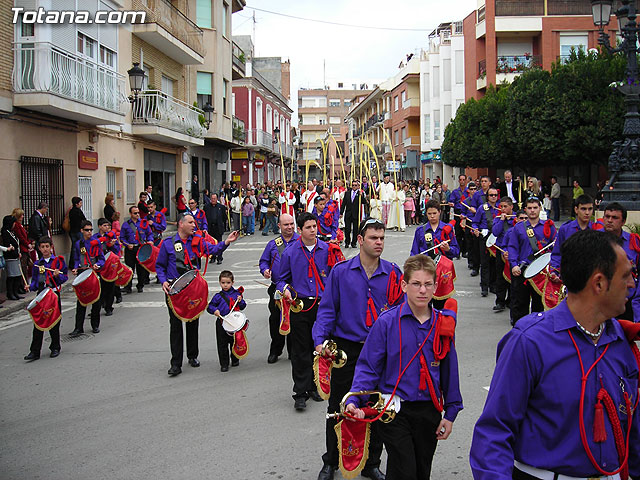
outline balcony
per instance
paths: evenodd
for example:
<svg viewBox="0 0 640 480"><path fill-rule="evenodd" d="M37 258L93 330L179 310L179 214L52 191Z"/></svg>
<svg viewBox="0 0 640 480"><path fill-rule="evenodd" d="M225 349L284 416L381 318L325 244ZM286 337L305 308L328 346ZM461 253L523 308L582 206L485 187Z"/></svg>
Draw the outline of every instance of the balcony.
<svg viewBox="0 0 640 480"><path fill-rule="evenodd" d="M269 133L262 130L257 129L253 129L248 131L247 141L247 145L252 147L256 147L264 149L270 152L274 152L274 147L273 136Z"/></svg>
<svg viewBox="0 0 640 480"><path fill-rule="evenodd" d="M412 146L420 146L420 138L418 137L408 137L403 140L403 144L404 148L408 148Z"/></svg>
<svg viewBox="0 0 640 480"><path fill-rule="evenodd" d="M14 65L12 75L12 82L14 93L14 105L64 118L95 125L124 124L127 101L125 94L125 77L94 62L65 51L47 42L14 43Z"/></svg>
<svg viewBox="0 0 640 480"><path fill-rule="evenodd" d="M207 130L199 123L204 120L204 112L198 108L190 105L178 99L156 90L149 90L139 94L132 108L132 133L147 138L176 145L195 146L204 146L204 136Z"/></svg>
<svg viewBox="0 0 640 480"><path fill-rule="evenodd" d="M235 142L241 145L244 145L247 139L247 136L244 121L234 116L232 122L232 134L234 142Z"/></svg>
<svg viewBox="0 0 640 480"><path fill-rule="evenodd" d="M133 0L132 5L134 10L146 12L145 24L133 24L133 33L140 38L153 46L177 62L184 65L203 64L205 52L203 37L203 31L191 20L168 0Z"/></svg>
<svg viewBox="0 0 640 480"><path fill-rule="evenodd" d="M418 98L408 98L402 102L402 107L403 109L407 109L413 107L420 107L420 99Z"/></svg>
<svg viewBox="0 0 640 480"><path fill-rule="evenodd" d="M477 90L485 89L487 85L486 74L487 74L486 59L483 60L479 61L478 66L478 76L476 82L476 86Z"/></svg>
<svg viewBox="0 0 640 480"><path fill-rule="evenodd" d="M503 83L511 83L517 75L525 71L535 68L541 68L541 57L524 54L523 55L509 56L502 56L498 57L496 67L496 85Z"/></svg>
<svg viewBox="0 0 640 480"><path fill-rule="evenodd" d="M234 42L232 44L232 79L235 80L245 77L246 60L245 55L242 49Z"/></svg>

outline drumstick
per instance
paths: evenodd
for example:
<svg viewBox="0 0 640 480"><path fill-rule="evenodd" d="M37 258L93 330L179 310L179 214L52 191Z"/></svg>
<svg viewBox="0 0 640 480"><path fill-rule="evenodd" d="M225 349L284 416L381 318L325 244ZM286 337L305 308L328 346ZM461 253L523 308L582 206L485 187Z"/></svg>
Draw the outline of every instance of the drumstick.
<svg viewBox="0 0 640 480"><path fill-rule="evenodd" d="M428 253L428 252L437 248L443 244L449 243L450 241L450 239L443 241L432 247L419 253L419 254L423 254Z"/></svg>
<svg viewBox="0 0 640 480"><path fill-rule="evenodd" d="M266 287L270 287L271 286L263 282L257 280L253 280L257 283Z"/></svg>
<svg viewBox="0 0 640 480"><path fill-rule="evenodd" d="M549 248L555 244L555 239L554 241L550 243L541 249L537 251L539 252L534 253L535 256L539 255L540 253Z"/></svg>
<svg viewBox="0 0 640 480"><path fill-rule="evenodd" d="M495 245L491 246L502 252L503 253L507 253L506 251L494 244Z"/></svg>

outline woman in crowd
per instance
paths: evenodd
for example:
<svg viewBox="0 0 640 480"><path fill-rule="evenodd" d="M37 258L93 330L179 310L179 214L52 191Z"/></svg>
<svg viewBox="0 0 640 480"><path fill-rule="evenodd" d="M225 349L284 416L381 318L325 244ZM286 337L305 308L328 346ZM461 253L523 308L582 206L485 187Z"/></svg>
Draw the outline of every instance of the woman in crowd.
<svg viewBox="0 0 640 480"><path fill-rule="evenodd" d="M528 199L533 197L538 198L542 203L543 198L539 185L537 177L527 177L527 186L526 195Z"/></svg>
<svg viewBox="0 0 640 480"><path fill-rule="evenodd" d="M103 211L104 217L111 222L113 221L112 217L115 212L115 201L113 193L109 192L106 196L104 201L105 205Z"/></svg>
<svg viewBox="0 0 640 480"><path fill-rule="evenodd" d="M174 200L176 204L176 208L179 215L180 214L186 212L187 208L186 201L184 196L182 187L178 187Z"/></svg>
<svg viewBox="0 0 640 480"><path fill-rule="evenodd" d="M404 210L405 222L406 225L413 225L413 220L415 216L415 202L413 193L409 189L409 185L405 184L403 188L406 197L403 206Z"/></svg>
<svg viewBox="0 0 640 480"><path fill-rule="evenodd" d="M9 248L4 254L4 258L6 263L7 277L6 286L7 298L10 300L18 300L24 298L18 295L22 281L22 275L20 261L19 241L13 231L13 227L16 219L12 215L8 215L3 218L1 233L2 242L3 246Z"/></svg>
<svg viewBox="0 0 640 480"><path fill-rule="evenodd" d="M24 211L20 208L15 208L11 215L16 219L12 230L19 241L20 259L21 268L24 273L26 278L29 279L31 274L34 259L32 259L31 254L34 249L34 242L30 241L26 230L23 225L24 217ZM18 290L20 294L26 294L27 292L20 283L20 287ZM34 239L36 242L38 239Z"/></svg>

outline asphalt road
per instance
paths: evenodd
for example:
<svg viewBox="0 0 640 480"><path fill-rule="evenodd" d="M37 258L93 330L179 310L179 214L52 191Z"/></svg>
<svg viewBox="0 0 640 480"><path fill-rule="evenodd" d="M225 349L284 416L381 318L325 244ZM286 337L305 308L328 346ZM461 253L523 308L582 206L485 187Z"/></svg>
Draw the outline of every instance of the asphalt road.
<svg viewBox="0 0 640 480"><path fill-rule="evenodd" d="M178 479L195 478L315 480L323 461L325 403L309 402L306 412L293 411L291 368L285 354L275 365L266 364L269 340L266 288L254 281L262 279L256 265L268 238L260 235L242 238L228 249L223 266L210 265L206 276L212 292L218 291L217 275L222 268L234 271L237 286L244 285L247 304L249 355L227 373L220 372L216 350L213 317L205 313L200 321L200 368L194 369L185 363L182 376L167 377L170 356L168 315L160 285L148 285L143 294L126 295L112 317L102 317L101 332L70 339L67 334L73 329L75 298L71 292L63 295L62 354L56 359L49 358L47 333L41 359L28 364L21 359L29 350L32 325L24 310L0 319L0 479ZM465 407L456 420L451 438L439 444L434 460L433 479L471 479L468 456L473 426L482 409L493 370L497 342L509 330L508 313L493 314L493 297L480 298L479 277L470 278L465 259L456 261L457 277L456 286L459 309L456 345L460 364L461 386ZM409 252L415 227L409 227L405 233L388 232L384 257L401 265ZM353 256L357 251L349 249L346 256ZM84 330L90 331L88 318Z"/></svg>

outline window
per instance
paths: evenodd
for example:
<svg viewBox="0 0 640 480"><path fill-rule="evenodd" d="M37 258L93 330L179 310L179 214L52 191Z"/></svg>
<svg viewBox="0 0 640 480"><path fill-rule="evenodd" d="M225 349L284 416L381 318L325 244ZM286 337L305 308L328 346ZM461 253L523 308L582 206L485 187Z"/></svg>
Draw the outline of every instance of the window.
<svg viewBox="0 0 640 480"><path fill-rule="evenodd" d="M443 91L451 91L451 59L443 59Z"/></svg>
<svg viewBox="0 0 640 480"><path fill-rule="evenodd" d="M351 105L351 101L349 100L345 100L344 99L343 104L346 107L350 107Z"/></svg>
<svg viewBox="0 0 640 480"><path fill-rule="evenodd" d="M174 80L164 75L162 75L161 80L161 91L165 93L170 96L173 96Z"/></svg>
<svg viewBox="0 0 640 480"><path fill-rule="evenodd" d="M423 73L422 77L423 81L423 101L429 101L430 97L430 77L429 73Z"/></svg>
<svg viewBox="0 0 640 480"><path fill-rule="evenodd" d="M399 132L400 131L396 130L394 132L394 145L398 145L399 143Z"/></svg>
<svg viewBox="0 0 640 480"><path fill-rule="evenodd" d="M576 51L583 50L581 51L586 51L588 46L588 35L577 35L560 35L560 53L561 57L568 57L570 54L572 49Z"/></svg>
<svg viewBox="0 0 640 480"><path fill-rule="evenodd" d="M107 189L107 193L113 193L115 197L117 193L116 188L117 190L116 181L116 170L112 168L107 168L106 171L107 176L106 179Z"/></svg>
<svg viewBox="0 0 640 480"><path fill-rule="evenodd" d="M198 107L202 109L207 103L213 105L212 98L212 73L204 72L197 72L197 99Z"/></svg>
<svg viewBox="0 0 640 480"><path fill-rule="evenodd" d="M398 111L399 107L399 100L398 96L395 96L394 99L394 111Z"/></svg>
<svg viewBox="0 0 640 480"><path fill-rule="evenodd" d="M406 127L402 127L401 132L401 138L403 142L407 137L407 131Z"/></svg>
<svg viewBox="0 0 640 480"><path fill-rule="evenodd" d="M439 97L440 87L440 67L434 65L433 70L433 98L437 98Z"/></svg>
<svg viewBox="0 0 640 480"><path fill-rule="evenodd" d="M273 128L273 115L272 108L269 104L266 107L266 131L268 132L272 132Z"/></svg>
<svg viewBox="0 0 640 480"><path fill-rule="evenodd" d="M78 32L77 37L77 52L88 58L95 59L96 53L96 42L92 39L82 33Z"/></svg>
<svg viewBox="0 0 640 480"><path fill-rule="evenodd" d="M206 28L212 28L211 15L211 0L196 0L196 22L199 27Z"/></svg>
<svg viewBox="0 0 640 480"><path fill-rule="evenodd" d="M341 122L341 121L340 117L331 116L330 118L329 116L329 123L332 124L340 124Z"/></svg>
<svg viewBox="0 0 640 480"><path fill-rule="evenodd" d="M151 71L149 66L143 65L143 69L145 73L145 75L143 81L143 90L149 90L149 82Z"/></svg>
<svg viewBox="0 0 640 480"><path fill-rule="evenodd" d="M64 233L61 228L65 213L64 192L64 168L62 159L20 156L21 176L21 208L26 212L34 212L39 202L44 201L49 204L49 215L52 221L52 234Z"/></svg>
<svg viewBox="0 0 640 480"><path fill-rule="evenodd" d="M263 126L263 112L262 108L263 104L261 99L260 98L256 98L256 110L255 114L256 122L256 129L258 130L262 130Z"/></svg>
<svg viewBox="0 0 640 480"><path fill-rule="evenodd" d="M450 122L452 117L452 106L450 105L444 105L443 107L444 121L444 126L445 130L447 126Z"/></svg>
<svg viewBox="0 0 640 480"><path fill-rule="evenodd" d="M127 204L136 204L138 200L136 185L136 170L126 170L126 198Z"/></svg>
<svg viewBox="0 0 640 480"><path fill-rule="evenodd" d="M221 29L223 36L228 37L228 29L227 22L229 6L226 2L223 2L222 21L222 29Z"/></svg>
<svg viewBox="0 0 640 480"><path fill-rule="evenodd" d="M35 24L31 23L23 23L23 16L22 12L19 16L19 29L21 40L30 37L35 37Z"/></svg>
<svg viewBox="0 0 640 480"><path fill-rule="evenodd" d="M319 116L318 119L318 124L321 125L326 125L327 121L327 120L326 116Z"/></svg>
<svg viewBox="0 0 640 480"><path fill-rule="evenodd" d="M464 81L464 51L460 50L455 50L455 84L462 84Z"/></svg>
<svg viewBox="0 0 640 480"><path fill-rule="evenodd" d="M223 113L224 115L228 115L228 104L227 106L228 100L228 88L229 84L228 80L224 79L223 82L223 98L222 96L223 104Z"/></svg>
<svg viewBox="0 0 640 480"><path fill-rule="evenodd" d="M456 112L457 110L464 102L464 100L462 99L457 99L456 102Z"/></svg>
<svg viewBox="0 0 640 480"><path fill-rule="evenodd" d="M82 199L82 205L81 209L85 216L87 220L92 221L92 177L78 176L78 197Z"/></svg>
<svg viewBox="0 0 640 480"><path fill-rule="evenodd" d="M424 143L428 144L431 142L430 135L431 126L430 123L430 116L429 114L425 114L424 116L423 114L423 125L424 139Z"/></svg>
<svg viewBox="0 0 640 480"><path fill-rule="evenodd" d="M340 99L329 99L329 107L340 107Z"/></svg>
<svg viewBox="0 0 640 480"><path fill-rule="evenodd" d="M440 139L440 112L439 110L435 110L433 111L434 119L434 125L433 140L436 141Z"/></svg>
<svg viewBox="0 0 640 480"><path fill-rule="evenodd" d="M405 91L404 90L401 94L401 100L403 105L403 109L407 98L407 92Z"/></svg>
<svg viewBox="0 0 640 480"><path fill-rule="evenodd" d="M106 47L101 45L100 48L100 63L108 67L113 70L117 69L116 68L116 53Z"/></svg>

